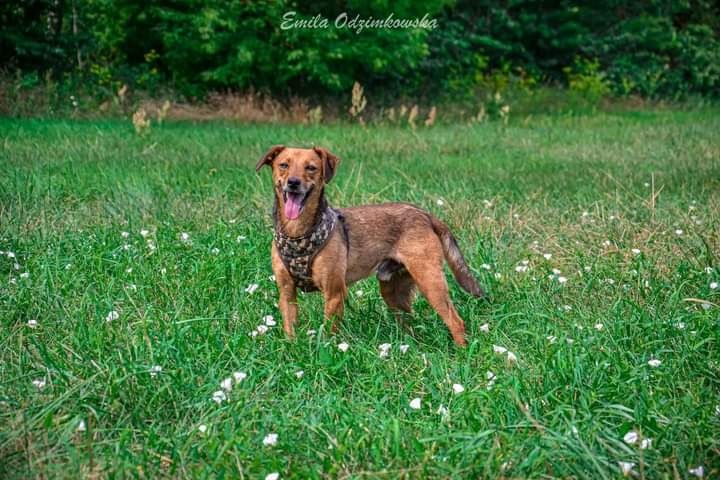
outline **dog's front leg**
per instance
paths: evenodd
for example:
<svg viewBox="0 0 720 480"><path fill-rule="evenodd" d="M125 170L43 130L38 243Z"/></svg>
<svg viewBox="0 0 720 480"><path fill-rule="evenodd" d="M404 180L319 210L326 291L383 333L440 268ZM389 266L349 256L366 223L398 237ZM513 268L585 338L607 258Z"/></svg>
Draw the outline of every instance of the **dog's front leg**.
<svg viewBox="0 0 720 480"><path fill-rule="evenodd" d="M332 333L336 333L343 316L344 310L344 302L347 294L347 290L343 279L339 279L339 281L334 282L326 287L323 291L325 307L324 308L324 316L326 321L330 320L332 323L331 329Z"/></svg>
<svg viewBox="0 0 720 480"><path fill-rule="evenodd" d="M279 256L276 248L273 242L272 253L272 266L279 292L279 300L278 304L283 320L283 327L288 337L295 338L294 327L297 322L297 293L295 283Z"/></svg>

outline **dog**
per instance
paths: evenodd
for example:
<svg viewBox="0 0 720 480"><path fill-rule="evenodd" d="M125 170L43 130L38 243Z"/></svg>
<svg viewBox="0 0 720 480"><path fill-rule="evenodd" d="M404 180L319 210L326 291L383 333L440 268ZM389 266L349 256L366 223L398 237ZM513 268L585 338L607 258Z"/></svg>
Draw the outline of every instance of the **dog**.
<svg viewBox="0 0 720 480"><path fill-rule="evenodd" d="M454 276L462 288L475 297L485 297L483 290L471 273L452 233L445 224L426 211L407 203L389 203L334 209L329 206L325 197L324 186L332 180L340 162L339 158L324 148L294 148L278 145L271 148L257 163L256 172L266 165L271 167L274 190L274 239L271 250L272 266L279 292L279 305L286 334L293 339L298 312L297 290L321 292L324 298L324 318L332 321L332 331L336 332L343 314L348 285L376 273L382 298L399 320L401 312L410 312L417 287L446 324L455 343L462 346L467 345L464 323L452 304L443 270L443 260L447 261Z"/></svg>

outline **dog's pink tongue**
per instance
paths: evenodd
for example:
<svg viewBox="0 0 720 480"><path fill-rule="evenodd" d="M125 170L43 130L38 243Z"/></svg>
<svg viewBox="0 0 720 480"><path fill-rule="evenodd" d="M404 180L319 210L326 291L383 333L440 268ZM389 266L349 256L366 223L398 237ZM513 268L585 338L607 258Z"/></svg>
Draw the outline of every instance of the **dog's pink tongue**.
<svg viewBox="0 0 720 480"><path fill-rule="evenodd" d="M298 218L300 214L301 206L299 199L294 198L294 195L289 195L284 205L284 211L285 215L288 219L293 220Z"/></svg>

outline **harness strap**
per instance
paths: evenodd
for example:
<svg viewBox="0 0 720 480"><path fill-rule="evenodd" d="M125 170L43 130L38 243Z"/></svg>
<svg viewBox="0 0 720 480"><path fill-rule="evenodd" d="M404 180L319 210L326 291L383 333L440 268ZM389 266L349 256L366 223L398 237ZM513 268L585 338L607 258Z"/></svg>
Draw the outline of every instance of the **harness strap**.
<svg viewBox="0 0 720 480"><path fill-rule="evenodd" d="M277 199L273 211L275 224L274 239L281 259L295 281L297 287L306 292L317 290L317 287L312 280L312 273L311 266L315 257L325 246L336 225L340 222L344 241L348 246L348 236L344 218L337 210L330 208L323 196L320 201L320 206L315 224L307 233L299 237L291 237L285 233L279 221L277 211Z"/></svg>

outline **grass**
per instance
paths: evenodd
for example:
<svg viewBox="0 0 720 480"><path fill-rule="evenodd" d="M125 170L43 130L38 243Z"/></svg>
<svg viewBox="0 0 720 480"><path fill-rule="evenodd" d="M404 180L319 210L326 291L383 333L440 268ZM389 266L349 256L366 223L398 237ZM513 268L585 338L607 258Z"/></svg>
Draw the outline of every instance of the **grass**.
<svg viewBox="0 0 720 480"><path fill-rule="evenodd" d="M509 477L609 479L623 476L618 462L633 462L632 475L642 478L688 478L690 469L703 465L706 478L720 476L720 290L710 286L720 280L720 116L716 110L535 117L508 125L440 126L415 132L401 128L337 126L246 126L218 123L170 123L139 137L127 121L0 120L0 251L0 273L0 478L197 477L262 478L275 471L283 478ZM335 338L323 328L321 300L314 294L302 296L298 340L288 342L279 326L253 339L249 334L267 314L279 318L269 262L271 190L267 171L258 176L252 169L260 154L274 143L325 145L343 160L327 195L335 206L395 200L415 202L449 223L476 274L493 297L489 303L470 298L450 279L454 302L467 324L470 346L461 350L452 345L446 329L423 298L415 303L414 336L396 324L386 310L372 278L352 286L344 323ZM238 370L248 374L220 405L211 400L222 380ZM646 450L622 440L630 430L653 442ZM514 363L492 349L501 345L517 355ZM389 358L379 359L378 344L392 343ZM279 437L276 446L263 446L263 438L274 431ZM415 397L422 398L419 411L408 406ZM452 384L463 384L465 392L454 395ZM549 278L554 267L567 281ZM350 344L345 354L336 347L341 341ZM105 321L112 310L119 318Z"/></svg>

